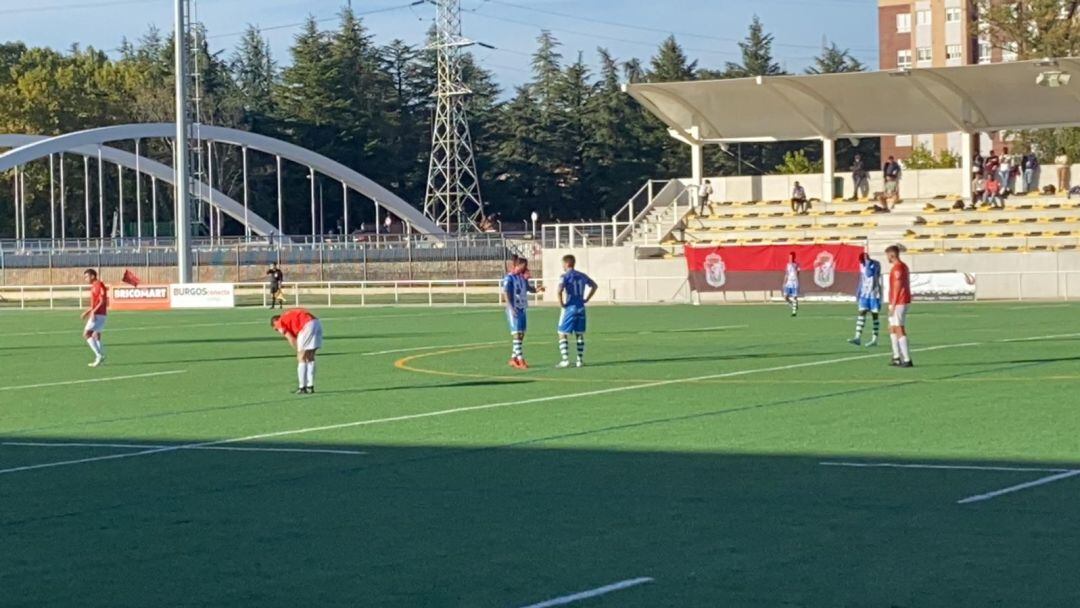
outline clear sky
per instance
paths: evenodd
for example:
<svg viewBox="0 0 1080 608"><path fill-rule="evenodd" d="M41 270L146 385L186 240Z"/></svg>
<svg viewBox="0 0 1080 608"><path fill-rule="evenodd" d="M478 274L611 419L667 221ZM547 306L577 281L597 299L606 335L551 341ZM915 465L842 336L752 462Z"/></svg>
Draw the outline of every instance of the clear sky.
<svg viewBox="0 0 1080 608"><path fill-rule="evenodd" d="M788 71L800 71L809 64L826 39L852 51L855 56L877 69L876 2L872 0L462 0L464 32L467 37L495 46L496 50L475 47L474 53L506 90L529 79L529 58L541 29L550 29L562 43L563 57L574 58L579 51L593 65L598 45L608 48L621 60L636 56L646 62L667 34L674 33L692 58L703 67L722 67L725 61L738 60L737 40L742 38L755 12L775 37L774 54ZM114 50L125 36L134 41L153 23L163 30L171 30L173 0L0 0L0 40L21 40L31 45L66 48L73 43ZM248 23L264 28L279 63L288 64L288 48L299 27L292 26L310 15L331 21L347 0L198 0L198 18L206 24L212 45L229 53ZM432 4L408 7L410 0L352 0L352 5L380 44L396 38L420 45L435 16Z"/></svg>

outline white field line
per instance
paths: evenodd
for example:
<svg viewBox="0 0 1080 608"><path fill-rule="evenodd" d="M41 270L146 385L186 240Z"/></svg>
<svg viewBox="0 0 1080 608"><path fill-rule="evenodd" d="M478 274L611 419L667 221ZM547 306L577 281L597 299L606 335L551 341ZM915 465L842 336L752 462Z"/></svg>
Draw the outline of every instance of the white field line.
<svg viewBox="0 0 1080 608"><path fill-rule="evenodd" d="M150 455L160 453L319 432L421 419L525 405L640 390L665 386L763 373L821 366L886 356L892 353L875 353L786 365L737 371L693 377L664 380L645 384L631 385L573 393L547 396L517 401L509 401L439 410L415 414L365 420L273 432L234 438L156 448L139 451L0 469L0 475L20 472ZM942 345L914 350L920 352L975 346L981 343L965 343L952 345Z"/></svg>
<svg viewBox="0 0 1080 608"><path fill-rule="evenodd" d="M561 606L588 599L636 586L653 582L654 579L649 577L641 577L617 582L590 590L580 592L529 605L521 608L548 608L556 606Z"/></svg>
<svg viewBox="0 0 1080 608"><path fill-rule="evenodd" d="M66 381L62 381L25 385L20 385L0 387L0 391L12 391L61 386L108 382L134 379L156 377L186 373L188 370L173 370L169 371L163 371L129 375Z"/></svg>
<svg viewBox="0 0 1080 608"><path fill-rule="evenodd" d="M223 322L165 325L143 326L121 327L107 330L108 333L135 331L150 331L174 329L206 328L248 325L268 325L268 320L251 321ZM345 317L319 317L324 321L349 321L353 320L362 321L373 319L426 317L431 316L447 316L477 314L489 314L495 309L489 308L481 310L451 311L407 314L374 315ZM31 332L5 333L5 337L77 334L81 333L80 326L76 326L74 330L55 330Z"/></svg>
<svg viewBox="0 0 1080 608"><path fill-rule="evenodd" d="M106 448L129 449L158 449L170 446L165 445L125 444L107 443L59 442L1 442L0 446L63 448ZM189 448L193 450L206 450L248 452L296 453L351 455L367 455L364 451L329 449L242 447L236 446L206 446L208 447Z"/></svg>
<svg viewBox="0 0 1080 608"><path fill-rule="evenodd" d="M923 464L915 463L857 462L826 461L818 463L822 466L861 468L882 468L905 469L936 470L960 470L983 471L1014 472L1044 472L1057 473L1073 471L1072 469L1011 466L952 465L944 464Z"/></svg>
<svg viewBox="0 0 1080 608"><path fill-rule="evenodd" d="M1041 336L1022 338L1004 339L1000 342L1012 343L1019 342L1035 341L1052 339L1076 337L1080 336L1080 333L1072 333L1070 334L1062 334Z"/></svg>
<svg viewBox="0 0 1080 608"><path fill-rule="evenodd" d="M957 504L969 504L989 500L1004 495L1047 484L1080 475L1080 470L1069 470L1028 482L1012 486L991 492L972 496L957 501Z"/></svg>

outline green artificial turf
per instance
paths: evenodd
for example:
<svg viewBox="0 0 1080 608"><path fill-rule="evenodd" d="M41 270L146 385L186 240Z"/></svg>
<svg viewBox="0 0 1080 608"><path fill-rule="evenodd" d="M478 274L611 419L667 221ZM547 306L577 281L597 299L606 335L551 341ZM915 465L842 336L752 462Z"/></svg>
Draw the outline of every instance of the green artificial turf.
<svg viewBox="0 0 1080 608"><path fill-rule="evenodd" d="M294 396L295 362L286 342L271 331L266 310L112 314L106 331L107 365L91 370L77 311L5 311L0 325L0 606L445 606L513 608L642 576L654 581L579 603L599 607L1074 607L1080 604L1080 475L966 505L959 500L1054 475L1047 471L836 467L821 462L873 462L1040 469L1080 469L1080 306L1059 304L915 304L908 320L917 368L891 369L887 334L877 349L850 347L854 306L807 303L793 320L784 306L592 308L586 368L556 370L555 308L531 310L526 372L506 367L510 347L499 308L323 309L327 344L318 359L318 394ZM364 454L187 449L193 447L360 451ZM109 445L27 446L12 442Z"/></svg>

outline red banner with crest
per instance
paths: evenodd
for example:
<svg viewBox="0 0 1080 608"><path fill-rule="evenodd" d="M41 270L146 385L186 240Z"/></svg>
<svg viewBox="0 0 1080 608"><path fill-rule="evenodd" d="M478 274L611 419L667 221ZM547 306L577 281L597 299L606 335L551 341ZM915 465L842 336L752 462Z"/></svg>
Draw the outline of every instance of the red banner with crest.
<svg viewBox="0 0 1080 608"><path fill-rule="evenodd" d="M855 293L860 267L859 255L865 251L862 247L843 244L823 244L819 245L778 245L711 247L686 246L685 251L691 287L696 291L780 291L783 286L786 267L791 253L795 254L800 270L800 291L805 294L822 293Z"/></svg>

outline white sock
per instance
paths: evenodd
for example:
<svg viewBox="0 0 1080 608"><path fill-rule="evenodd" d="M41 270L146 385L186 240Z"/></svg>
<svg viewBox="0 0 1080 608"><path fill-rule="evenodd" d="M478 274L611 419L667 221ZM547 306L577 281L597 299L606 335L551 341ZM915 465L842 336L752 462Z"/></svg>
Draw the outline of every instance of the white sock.
<svg viewBox="0 0 1080 608"><path fill-rule="evenodd" d="M87 343L95 355L95 356L100 358L103 354L101 350L101 346L99 341L92 337L86 339Z"/></svg>
<svg viewBox="0 0 1080 608"><path fill-rule="evenodd" d="M97 350L98 356L105 357L105 351L104 346L100 338L95 338L95 342Z"/></svg>
<svg viewBox="0 0 1080 608"><path fill-rule="evenodd" d="M899 337L898 342L899 348L903 362L907 362L911 360L908 343L908 339L906 335Z"/></svg>
<svg viewBox="0 0 1080 608"><path fill-rule="evenodd" d="M306 386L309 388L313 388L315 383L315 362L311 361L306 364L307 368L307 382Z"/></svg>
<svg viewBox="0 0 1080 608"><path fill-rule="evenodd" d="M892 345L893 359L900 359L901 355L899 343L899 335L890 332L891 343Z"/></svg>
<svg viewBox="0 0 1080 608"><path fill-rule="evenodd" d="M299 362L297 367L298 383L299 388L306 388L306 362Z"/></svg>

